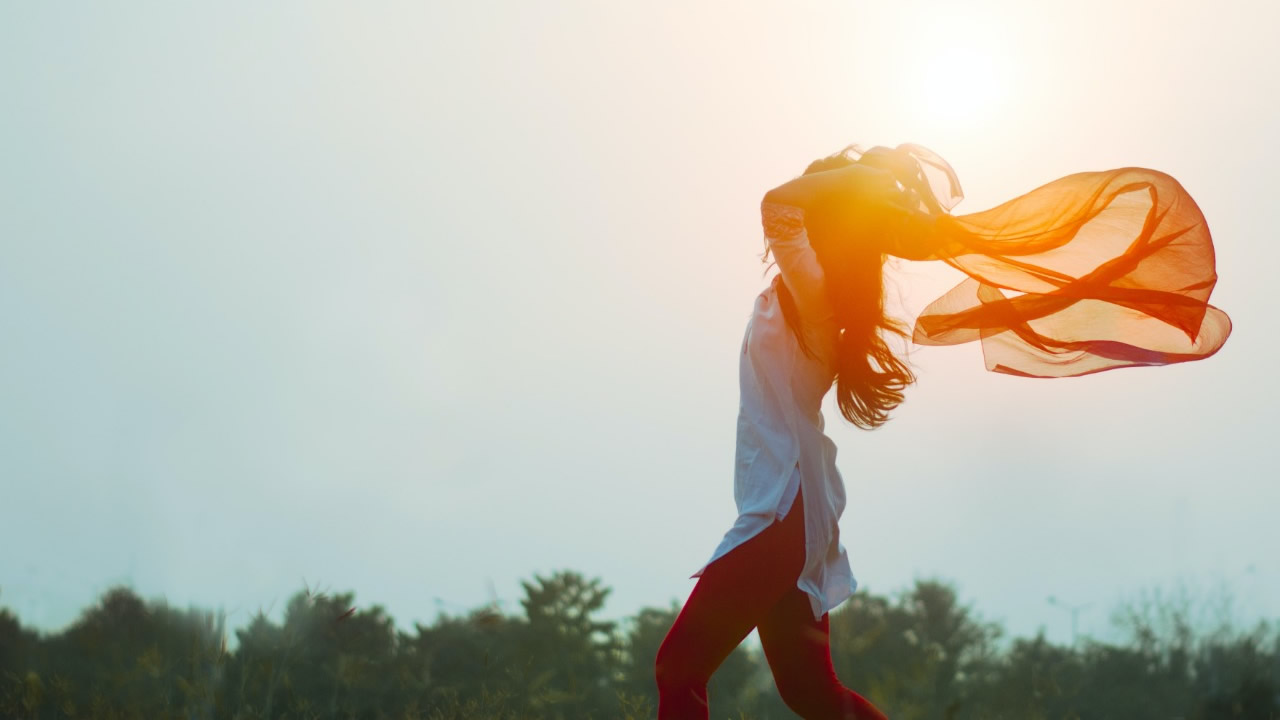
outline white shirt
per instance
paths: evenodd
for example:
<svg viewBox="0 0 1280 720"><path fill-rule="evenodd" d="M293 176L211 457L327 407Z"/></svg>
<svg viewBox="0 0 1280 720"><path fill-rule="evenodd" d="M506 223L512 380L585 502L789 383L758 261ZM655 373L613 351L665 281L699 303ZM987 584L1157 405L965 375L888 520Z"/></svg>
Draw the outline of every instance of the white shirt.
<svg viewBox="0 0 1280 720"><path fill-rule="evenodd" d="M845 485L835 463L837 446L825 435L821 401L834 382L838 328L825 289L822 269L804 231L802 209L766 202L761 205L766 236L780 272L758 297L744 336L739 366L740 394L733 493L739 516L705 565L690 577L699 577L709 564L768 527L776 519L784 518L801 486L804 505L806 560L796 585L809 595L815 621L847 599L857 588L836 524L845 507ZM800 348L783 315L777 296L777 283L785 282L795 301L807 343L818 359L811 358Z"/></svg>

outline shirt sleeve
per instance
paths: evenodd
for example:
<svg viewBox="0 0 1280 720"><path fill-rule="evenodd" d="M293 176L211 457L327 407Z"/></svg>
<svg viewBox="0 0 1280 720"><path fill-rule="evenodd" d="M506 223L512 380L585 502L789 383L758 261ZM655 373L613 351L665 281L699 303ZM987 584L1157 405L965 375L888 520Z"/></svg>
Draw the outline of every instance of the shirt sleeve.
<svg viewBox="0 0 1280 720"><path fill-rule="evenodd" d="M826 290L823 270L809 241L804 222L804 209L794 206L765 201L760 205L765 237L774 256L783 280L795 300L803 320L810 324L818 324L833 319L834 315Z"/></svg>

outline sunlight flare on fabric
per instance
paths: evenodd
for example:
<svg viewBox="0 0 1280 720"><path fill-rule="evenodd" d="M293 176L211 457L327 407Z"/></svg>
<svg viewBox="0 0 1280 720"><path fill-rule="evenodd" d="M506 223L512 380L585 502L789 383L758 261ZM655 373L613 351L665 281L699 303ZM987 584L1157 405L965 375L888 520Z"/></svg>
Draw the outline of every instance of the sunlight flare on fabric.
<svg viewBox="0 0 1280 720"><path fill-rule="evenodd" d="M915 259L940 259L970 276L930 305L917 318L913 341L926 345L947 345L981 340L987 370L1031 377L1070 377L1123 367L1164 365L1207 358L1217 352L1232 331L1229 316L1207 302L1217 280L1211 234L1199 206L1174 177L1150 168L1129 167L1064 176L988 210L959 216L941 215L930 254ZM932 155L917 162L937 166L940 159ZM954 185L940 183L935 191L951 192ZM927 175L926 184L935 186L936 178ZM1022 293L1009 297L1001 289Z"/></svg>

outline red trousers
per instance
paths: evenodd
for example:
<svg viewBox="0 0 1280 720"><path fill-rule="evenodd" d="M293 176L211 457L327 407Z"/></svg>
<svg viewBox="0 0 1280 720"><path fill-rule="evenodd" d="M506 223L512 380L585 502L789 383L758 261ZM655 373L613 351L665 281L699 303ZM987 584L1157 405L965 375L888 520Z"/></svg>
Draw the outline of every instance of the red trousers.
<svg viewBox="0 0 1280 720"><path fill-rule="evenodd" d="M803 499L799 494L782 522L777 521L709 565L703 572L657 653L655 672L659 694L657 720L706 720L709 716L706 685L712 674L755 627L781 698L792 711L806 719L885 720L886 716L860 695L843 686L835 674L830 654L828 613L815 621L808 595L796 586L805 558Z"/></svg>

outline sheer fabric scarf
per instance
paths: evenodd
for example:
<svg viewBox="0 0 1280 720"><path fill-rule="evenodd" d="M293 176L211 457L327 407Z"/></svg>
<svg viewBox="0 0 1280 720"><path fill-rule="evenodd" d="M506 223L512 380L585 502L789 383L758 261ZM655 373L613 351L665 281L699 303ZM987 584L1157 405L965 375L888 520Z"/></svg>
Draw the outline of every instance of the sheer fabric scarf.
<svg viewBox="0 0 1280 720"><path fill-rule="evenodd" d="M957 176L947 161L920 145L905 144L893 149L876 147L861 153L860 161L890 167L915 208L932 219L926 248L908 235L888 253L914 260L942 260L969 277L925 308L914 323L913 342L923 345L951 345L979 340L989 371L1029 377L1068 377L1133 366L1165 365L1207 358L1219 350L1231 332L1230 317L1207 301L1217 281L1212 237L1200 208L1175 178L1154 169L1131 167L1067 175L985 211L957 216L948 212L963 196Z"/></svg>

